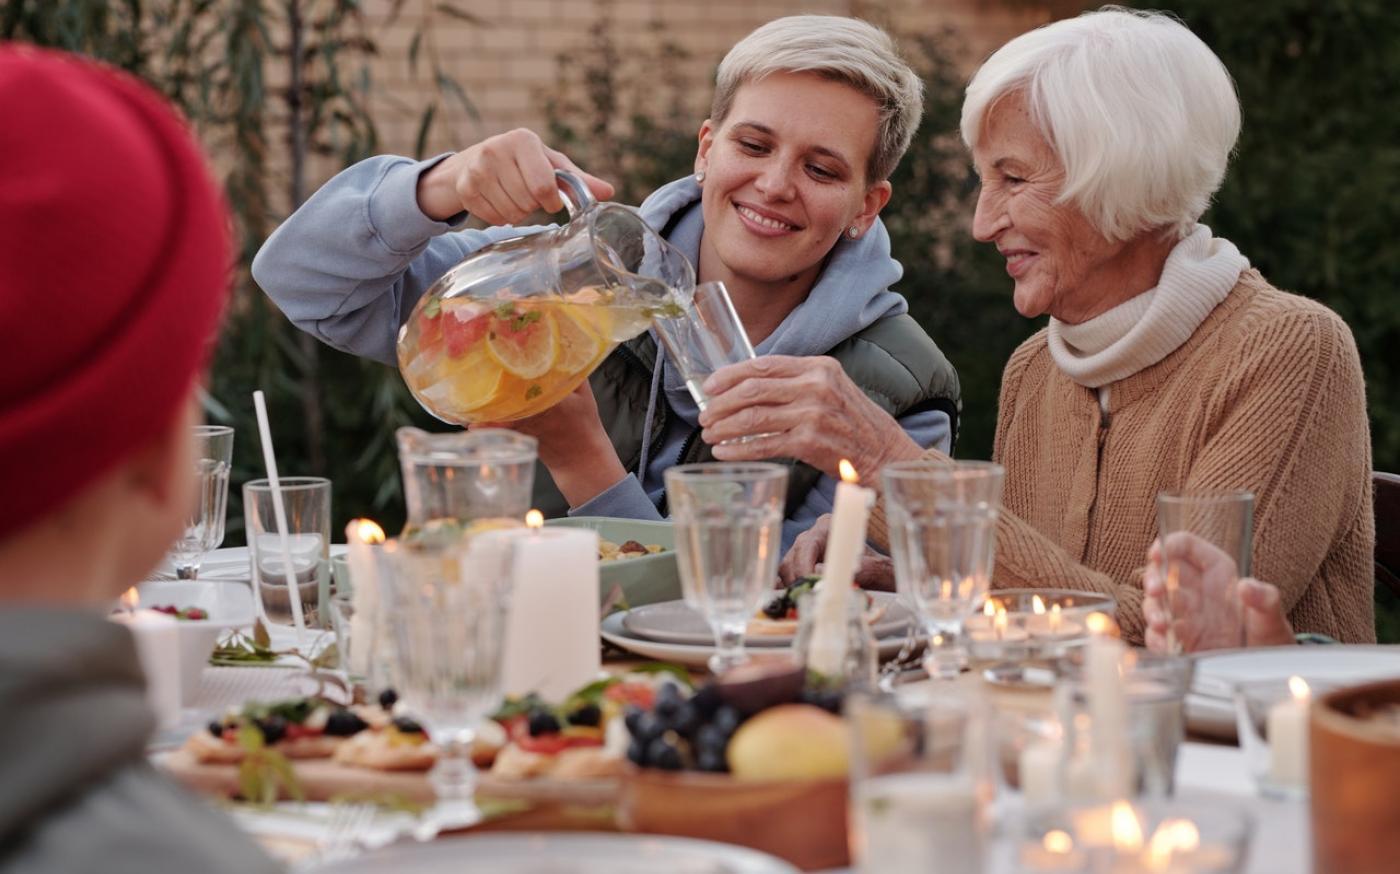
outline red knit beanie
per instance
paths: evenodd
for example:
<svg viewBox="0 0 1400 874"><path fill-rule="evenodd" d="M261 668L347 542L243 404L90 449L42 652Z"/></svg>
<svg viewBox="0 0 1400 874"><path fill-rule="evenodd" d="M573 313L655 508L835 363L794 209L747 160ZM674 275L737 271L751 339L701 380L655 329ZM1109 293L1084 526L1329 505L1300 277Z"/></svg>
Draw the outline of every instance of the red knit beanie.
<svg viewBox="0 0 1400 874"><path fill-rule="evenodd" d="M189 129L160 96L130 76L83 58L14 45L0 46L0 359L0 540L61 507L171 425L193 383L207 365L229 286L231 261L227 212Z"/></svg>

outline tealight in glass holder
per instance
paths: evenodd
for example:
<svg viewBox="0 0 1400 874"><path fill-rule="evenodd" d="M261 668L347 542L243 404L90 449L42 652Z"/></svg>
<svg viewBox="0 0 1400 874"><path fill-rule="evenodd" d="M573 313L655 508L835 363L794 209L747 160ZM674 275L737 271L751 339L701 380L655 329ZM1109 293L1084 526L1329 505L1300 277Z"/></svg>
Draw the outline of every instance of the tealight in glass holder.
<svg viewBox="0 0 1400 874"><path fill-rule="evenodd" d="M1298 677L1291 677L1286 680L1272 679L1238 684L1234 691L1237 731L1241 748L1258 791L1264 796L1284 800L1303 800L1308 797L1309 707L1313 691L1307 682Z"/></svg>
<svg viewBox="0 0 1400 874"><path fill-rule="evenodd" d="M1196 798L1188 802L1163 800L1136 802L1119 801L1036 811L1027 816L1025 831L1017 851L1017 871L1029 874L1076 872L1090 874L1148 874L1153 871L1180 874L1236 874L1245 866L1254 821L1243 807L1216 799Z"/></svg>
<svg viewBox="0 0 1400 874"><path fill-rule="evenodd" d="M1058 589L1006 589L990 594L979 612L964 621L964 630L972 664L984 666L984 676L989 682L1011 685L1051 685L1058 675L1060 662L1088 640L1087 617L1096 612L1112 616L1117 605L1112 597L1100 594Z"/></svg>

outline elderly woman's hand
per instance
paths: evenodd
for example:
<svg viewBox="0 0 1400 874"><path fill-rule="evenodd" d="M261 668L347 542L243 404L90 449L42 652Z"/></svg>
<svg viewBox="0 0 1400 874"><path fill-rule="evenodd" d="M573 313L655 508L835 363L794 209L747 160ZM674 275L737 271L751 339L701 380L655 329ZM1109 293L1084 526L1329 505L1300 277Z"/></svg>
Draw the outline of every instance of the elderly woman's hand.
<svg viewBox="0 0 1400 874"><path fill-rule="evenodd" d="M562 210L564 206L554 173L555 169L567 170L579 176L597 198L608 199L615 193L612 185L583 171L564 154L546 146L533 131L521 128L491 137L445 159L420 177L417 188L418 207L430 218L444 221L464 210L491 225L515 224L538 210L552 213Z"/></svg>
<svg viewBox="0 0 1400 874"><path fill-rule="evenodd" d="M1189 533L1179 532L1152 544L1144 577L1144 613L1148 624L1146 645L1153 651L1166 652L1173 636L1185 652L1240 646L1271 646L1293 644L1294 636L1281 604L1277 587L1247 577L1236 582L1236 564L1227 554L1208 542ZM1168 555L1178 568L1176 592L1168 592L1165 566Z"/></svg>
<svg viewBox="0 0 1400 874"><path fill-rule="evenodd" d="M836 477L840 459L848 459L860 474L871 479L881 467L892 461L917 458L923 451L890 415L876 405L853 383L835 359L829 357L764 356L722 368L707 379L703 387L709 399L699 421L704 428L702 440L714 447L715 458L734 461L787 457L795 458ZM745 442L722 443L739 437L750 437Z"/></svg>
<svg viewBox="0 0 1400 874"><path fill-rule="evenodd" d="M780 564L779 577L783 586L791 586L807 576L820 573L828 538L831 515L827 514L820 517L812 527L798 536ZM856 571L855 582L863 588L884 591L895 591L895 580L892 560L867 546L866 550Z"/></svg>

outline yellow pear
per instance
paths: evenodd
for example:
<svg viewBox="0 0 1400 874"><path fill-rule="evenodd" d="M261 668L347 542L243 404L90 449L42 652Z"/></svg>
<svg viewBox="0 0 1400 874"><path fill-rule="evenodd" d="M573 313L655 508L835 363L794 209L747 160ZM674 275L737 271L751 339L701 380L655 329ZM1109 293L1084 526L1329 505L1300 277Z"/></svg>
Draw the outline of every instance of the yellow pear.
<svg viewBox="0 0 1400 874"><path fill-rule="evenodd" d="M786 704L767 709L745 722L729 741L727 755L731 772L738 778L759 780L810 779L845 776L848 772L849 742L847 726L841 718L815 706L803 704Z"/></svg>

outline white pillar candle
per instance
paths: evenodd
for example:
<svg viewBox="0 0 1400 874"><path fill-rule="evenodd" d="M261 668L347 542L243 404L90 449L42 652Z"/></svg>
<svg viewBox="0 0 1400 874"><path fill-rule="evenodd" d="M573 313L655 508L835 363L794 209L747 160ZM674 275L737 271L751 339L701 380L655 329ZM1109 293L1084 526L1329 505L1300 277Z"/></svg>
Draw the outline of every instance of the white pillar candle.
<svg viewBox="0 0 1400 874"><path fill-rule="evenodd" d="M601 670L599 620L598 533L587 529L534 527L496 532L483 536L513 540L516 544L503 664L503 691L509 695L540 694L546 701L559 702L583 685L596 679Z"/></svg>
<svg viewBox="0 0 1400 874"><path fill-rule="evenodd" d="M1087 621L1092 636L1087 644L1085 658L1086 693L1091 724L1098 790L1104 798L1121 798L1130 796L1133 782L1132 760L1128 730L1128 708L1121 668L1126 649L1121 640L1111 634L1113 621L1103 614L1092 614Z"/></svg>
<svg viewBox="0 0 1400 874"><path fill-rule="evenodd" d="M1308 756L1308 717L1310 701L1310 689L1301 677L1293 676L1289 678L1290 697L1273 705L1268 712L1266 730L1270 753L1270 775L1276 783L1286 786L1305 786L1307 782Z"/></svg>
<svg viewBox="0 0 1400 874"><path fill-rule="evenodd" d="M807 658L807 668L821 674L833 677L840 675L845 656L848 594L852 586L859 561L864 552L868 518L875 496L873 491L856 484L856 472L849 462L842 458L840 465L842 482L837 485L823 565L822 580L816 592L816 613Z"/></svg>
<svg viewBox="0 0 1400 874"><path fill-rule="evenodd" d="M368 519L356 519L347 524L346 537L348 547L347 562L351 578L350 584L353 613L351 621L349 653L340 653L349 672L360 677L370 677L372 673L371 659L377 651L374 639L377 633L379 606L377 551L386 538L381 527Z"/></svg>
<svg viewBox="0 0 1400 874"><path fill-rule="evenodd" d="M1061 799L1060 768L1064 753L1063 743L1057 739L1046 738L1031 742L1021 750L1018 760L1019 787L1026 804L1034 806L1044 805Z"/></svg>
<svg viewBox="0 0 1400 874"><path fill-rule="evenodd" d="M161 728L170 728L178 725L182 713L179 622L174 617L151 610L138 609L114 613L109 617L112 621L125 626L133 636L138 658L145 676L147 700Z"/></svg>
<svg viewBox="0 0 1400 874"><path fill-rule="evenodd" d="M983 805L972 778L936 773L910 772L866 778L853 785L855 869L883 874L914 874L935 869L942 874L977 874L985 870L984 842L982 821Z"/></svg>

